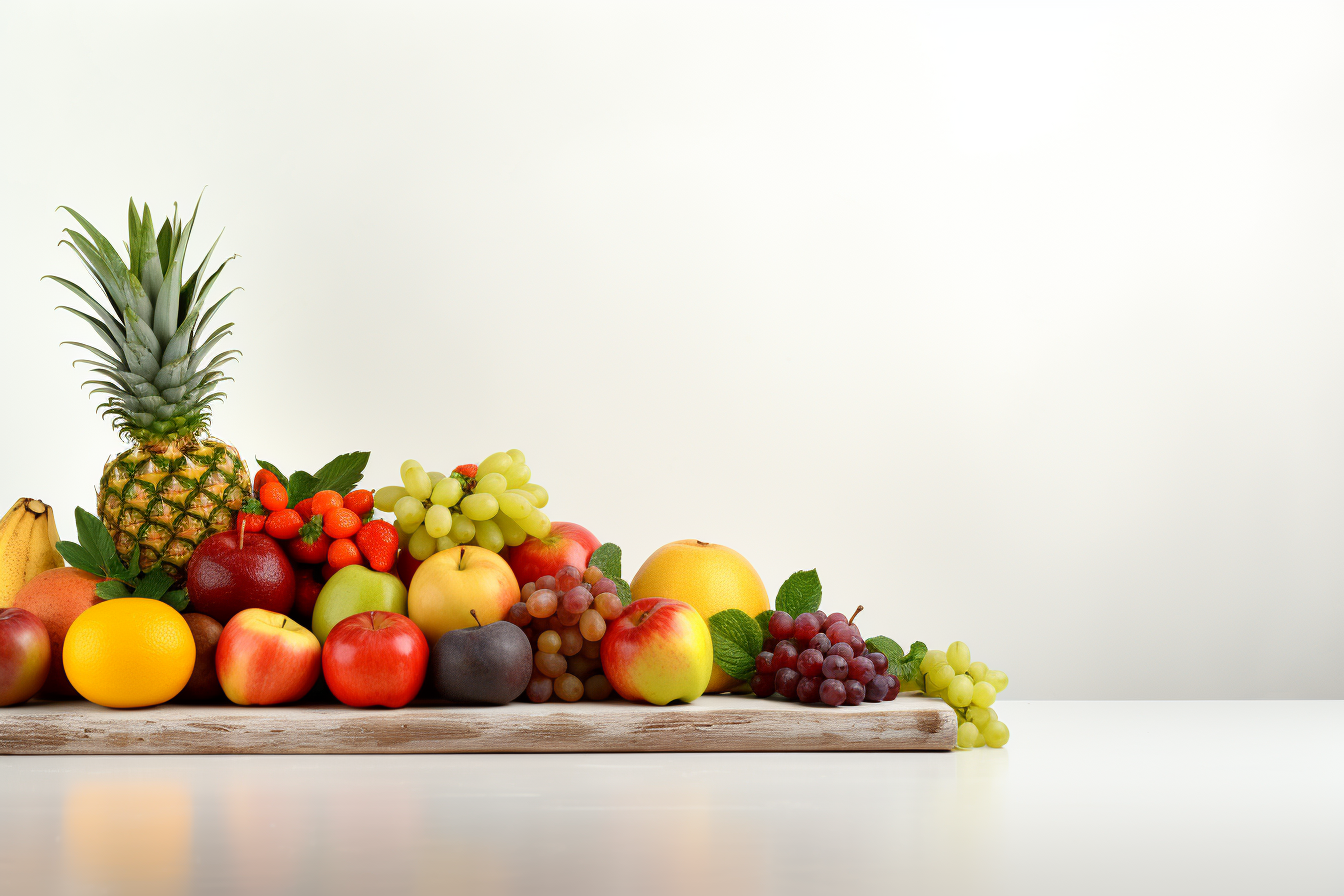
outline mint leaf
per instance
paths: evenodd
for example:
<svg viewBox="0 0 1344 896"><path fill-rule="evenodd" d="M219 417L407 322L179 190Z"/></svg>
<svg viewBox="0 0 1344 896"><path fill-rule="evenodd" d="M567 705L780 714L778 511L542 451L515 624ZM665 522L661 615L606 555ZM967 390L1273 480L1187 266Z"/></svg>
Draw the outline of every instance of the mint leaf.
<svg viewBox="0 0 1344 896"><path fill-rule="evenodd" d="M781 586L776 598L776 610L783 610L795 618L804 613L813 613L821 606L822 588L817 571L814 569L809 571L798 571L791 575Z"/></svg>
<svg viewBox="0 0 1344 896"><path fill-rule="evenodd" d="M100 577L104 575L103 569L81 545L75 542L65 541L60 541L55 544L56 549L70 566Z"/></svg>
<svg viewBox="0 0 1344 896"><path fill-rule="evenodd" d="M168 591L176 584L161 565L155 567L143 576L135 587L133 596L157 600L161 600Z"/></svg>
<svg viewBox="0 0 1344 896"><path fill-rule="evenodd" d="M79 543L103 570L107 570L120 565L114 542L101 520L81 507L76 507L75 514Z"/></svg>
<svg viewBox="0 0 1344 896"><path fill-rule="evenodd" d="M708 622L713 644L714 660L725 672L734 678L744 680L750 678L755 672L755 657L763 648L763 638L760 627L754 619L741 610L729 609L714 614Z"/></svg>
<svg viewBox="0 0 1344 896"><path fill-rule="evenodd" d="M628 606L633 600L629 584L624 579L618 578L613 579L618 589L617 594L624 606Z"/></svg>
<svg viewBox="0 0 1344 896"><path fill-rule="evenodd" d="M882 653L888 659L888 667L894 675L895 671L904 654L903 648L895 641L885 636L876 636L867 639L866 644L868 649Z"/></svg>
<svg viewBox="0 0 1344 896"><path fill-rule="evenodd" d="M125 583L117 579L109 579L98 583L94 587L95 594L103 600L108 600L132 596L132 592Z"/></svg>
<svg viewBox="0 0 1344 896"><path fill-rule="evenodd" d="M302 470L295 472L290 478L287 488L290 509L294 507L301 501L311 498L320 490L317 478Z"/></svg>
<svg viewBox="0 0 1344 896"><path fill-rule="evenodd" d="M337 457L322 467L316 474L317 488L313 491L332 490L343 496L353 489L360 481L370 456L369 451L346 453Z"/></svg>
<svg viewBox="0 0 1344 896"><path fill-rule="evenodd" d="M259 458L255 458L259 466L269 471L276 476L280 483L288 488L288 478L279 469L269 462L264 461Z"/></svg>
<svg viewBox="0 0 1344 896"><path fill-rule="evenodd" d="M756 615L755 620L761 629L764 637L770 637L769 632L769 620L775 611L767 609Z"/></svg>
<svg viewBox="0 0 1344 896"><path fill-rule="evenodd" d="M589 561L590 565L598 567L606 577L615 580L621 577L621 565L622 553L620 547L613 543L604 543L594 551Z"/></svg>
<svg viewBox="0 0 1344 896"><path fill-rule="evenodd" d="M181 613L188 606L189 600L186 591L181 589L177 589L168 592L162 596L161 600Z"/></svg>
<svg viewBox="0 0 1344 896"><path fill-rule="evenodd" d="M912 644L909 652L895 666L892 672L902 681L908 683L913 682L922 690L924 686L922 673L920 671L920 666L927 653L926 645L922 642L917 641Z"/></svg>

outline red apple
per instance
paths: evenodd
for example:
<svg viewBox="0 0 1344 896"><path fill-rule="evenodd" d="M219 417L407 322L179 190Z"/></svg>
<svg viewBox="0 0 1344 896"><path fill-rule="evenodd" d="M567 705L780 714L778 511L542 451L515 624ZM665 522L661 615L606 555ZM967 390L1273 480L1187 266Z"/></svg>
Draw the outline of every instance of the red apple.
<svg viewBox="0 0 1344 896"><path fill-rule="evenodd" d="M651 597L632 602L615 620L611 621L601 642L600 655L604 673L614 689L625 699L663 705L677 699L690 702L702 695L708 685L714 665L712 640L706 623L695 609L682 601Z"/></svg>
<svg viewBox="0 0 1344 896"><path fill-rule="evenodd" d="M592 552L602 544L590 531L578 524L566 522L553 522L549 534L542 538L530 537L510 550L509 562L519 583L524 584L535 581L544 576L554 576L559 569L567 565L573 566L581 571L587 568Z"/></svg>
<svg viewBox="0 0 1344 896"><path fill-rule="evenodd" d="M232 530L211 535L199 545L187 565L187 591L194 609L226 625L236 613L249 608L260 608L278 614L290 613L293 605L296 588L294 570L277 541L263 533L245 534L241 544L239 532Z"/></svg>
<svg viewBox="0 0 1344 896"><path fill-rule="evenodd" d="M371 611L348 616L331 629L322 650L322 666L324 678L333 694L341 702L354 707L382 706L396 708L403 706L416 696L425 678L430 647L419 627L404 615L383 611Z"/></svg>
<svg viewBox="0 0 1344 896"><path fill-rule="evenodd" d="M306 695L315 684L321 671L321 647L315 635L283 614L259 608L247 608L234 615L225 626L216 647L216 673L225 694L232 702L241 705L270 705L296 701Z"/></svg>
<svg viewBox="0 0 1344 896"><path fill-rule="evenodd" d="M41 689L49 671L51 659L51 638L43 621L34 613L22 608L0 608L0 706L9 706L25 702Z"/></svg>

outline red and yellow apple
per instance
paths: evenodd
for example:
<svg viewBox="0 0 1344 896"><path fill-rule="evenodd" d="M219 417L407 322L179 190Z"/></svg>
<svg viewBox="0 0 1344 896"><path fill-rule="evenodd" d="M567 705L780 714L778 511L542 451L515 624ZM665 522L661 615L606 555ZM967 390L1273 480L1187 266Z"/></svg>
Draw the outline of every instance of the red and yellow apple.
<svg viewBox="0 0 1344 896"><path fill-rule="evenodd" d="M224 627L217 643L215 653L217 676L227 698L238 705L270 705L297 701L312 689L321 671L322 648L314 634L283 614L259 608L246 608L235 614Z"/></svg>
<svg viewBox="0 0 1344 896"><path fill-rule="evenodd" d="M335 697L343 703L356 707L381 706L396 708L406 705L418 693L425 678L430 647L422 631L405 615L383 611L370 611L348 616L335 625L327 635L322 651L322 664L324 679Z"/></svg>
<svg viewBox="0 0 1344 896"><path fill-rule="evenodd" d="M509 563L519 583L533 582L544 576L554 576L560 568L570 564L581 571L587 567L592 554L602 543L588 530L579 524L564 522L553 522L549 534L543 538L529 537L522 543L510 549Z"/></svg>
<svg viewBox="0 0 1344 896"><path fill-rule="evenodd" d="M714 664L711 635L705 622L694 608L684 602L655 597L633 601L608 627L600 648L602 667L613 688L625 699L664 705L674 700L693 701L706 691Z"/></svg>
<svg viewBox="0 0 1344 896"><path fill-rule="evenodd" d="M21 608L0 608L0 706L9 706L25 702L41 689L47 677L51 661L51 639L43 621L32 612Z"/></svg>
<svg viewBox="0 0 1344 896"><path fill-rule="evenodd" d="M502 620L510 607L520 599L520 587L508 563L494 552L476 546L462 545L438 552L422 563L415 573L408 591L408 615L420 628L432 646L446 632L477 625L487 625Z"/></svg>

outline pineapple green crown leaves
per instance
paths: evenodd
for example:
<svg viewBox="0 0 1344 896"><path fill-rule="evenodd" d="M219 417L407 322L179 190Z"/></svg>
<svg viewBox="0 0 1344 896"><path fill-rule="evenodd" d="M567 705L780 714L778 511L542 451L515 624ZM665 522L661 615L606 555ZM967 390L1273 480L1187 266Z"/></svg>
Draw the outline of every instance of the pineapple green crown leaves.
<svg viewBox="0 0 1344 896"><path fill-rule="evenodd" d="M115 421L116 428L125 436L139 443L156 444L192 438L209 424L211 403L225 396L217 387L230 379L221 372L222 366L242 354L236 350L223 351L206 361L207 354L231 331L231 321L208 332L208 325L235 288L206 308L207 297L230 258L208 273L209 262L219 242L218 237L196 269L184 280L186 250L200 202L184 225L178 218L176 204L172 220L165 220L156 235L148 204L138 213L132 197L129 208L129 236L126 259L88 220L71 208L62 206L88 234L67 227L61 244L70 246L103 290L106 305L69 280L48 274L92 309L94 315L69 306L58 306L87 321L111 352L80 342L67 342L93 354L93 358L78 359L106 378L86 381L91 394L105 393L109 397L97 408Z"/></svg>

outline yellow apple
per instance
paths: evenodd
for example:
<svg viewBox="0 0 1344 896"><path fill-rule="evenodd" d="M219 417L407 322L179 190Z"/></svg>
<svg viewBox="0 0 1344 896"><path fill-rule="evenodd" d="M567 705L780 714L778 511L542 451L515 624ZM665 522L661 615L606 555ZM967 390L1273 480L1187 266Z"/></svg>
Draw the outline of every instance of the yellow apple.
<svg viewBox="0 0 1344 896"><path fill-rule="evenodd" d="M520 587L508 563L497 554L477 546L462 545L438 552L422 563L413 576L408 592L408 616L421 628L432 647L445 632L478 625L486 625L503 620L509 608L520 599ZM477 619L470 614L474 609Z"/></svg>

